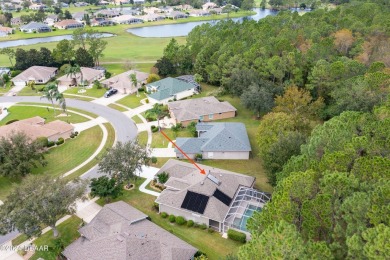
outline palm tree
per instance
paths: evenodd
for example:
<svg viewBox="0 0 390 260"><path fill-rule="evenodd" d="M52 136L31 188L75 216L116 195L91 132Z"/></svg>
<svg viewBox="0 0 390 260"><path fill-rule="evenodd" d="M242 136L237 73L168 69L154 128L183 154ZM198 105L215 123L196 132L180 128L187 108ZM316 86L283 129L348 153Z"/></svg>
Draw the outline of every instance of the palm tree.
<svg viewBox="0 0 390 260"><path fill-rule="evenodd" d="M129 75L130 78L133 85L134 86L136 87L137 93L137 97L139 96L138 87L138 82L137 78L136 73L133 73Z"/></svg>
<svg viewBox="0 0 390 260"><path fill-rule="evenodd" d="M77 78L78 74L80 74L80 78L82 86L84 86L83 81L83 76L81 68L78 64L73 65L75 66L70 66L66 68L65 73L67 76L72 78L72 84L73 82L75 83L71 85L77 85Z"/></svg>
<svg viewBox="0 0 390 260"><path fill-rule="evenodd" d="M56 115L54 103L54 99L58 100L57 98L60 93L59 92L57 84L55 82L51 82L44 87L43 92L43 96L40 98L45 98L52 103L54 115L54 118Z"/></svg>
<svg viewBox="0 0 390 260"><path fill-rule="evenodd" d="M58 92L57 92L55 96L55 100L59 102L59 106L62 108L63 112L67 114L67 107L64 95L62 93Z"/></svg>

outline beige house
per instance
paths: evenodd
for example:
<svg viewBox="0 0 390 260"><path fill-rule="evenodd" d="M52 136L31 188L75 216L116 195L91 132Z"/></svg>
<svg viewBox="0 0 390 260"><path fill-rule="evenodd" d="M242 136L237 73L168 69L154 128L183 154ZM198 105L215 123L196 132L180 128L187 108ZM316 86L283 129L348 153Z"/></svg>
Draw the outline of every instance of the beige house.
<svg viewBox="0 0 390 260"><path fill-rule="evenodd" d="M80 228L79 231L81 237L68 246L62 253L66 259L73 260L102 260L104 259L117 260L188 260L193 259L197 249L179 238L150 221L145 214L122 201L118 201L104 206L98 214L94 217L90 223Z"/></svg>
<svg viewBox="0 0 390 260"><path fill-rule="evenodd" d="M186 100L177 101L168 103L168 107L170 114L171 118L175 120L176 123L180 123L185 126L192 122L206 122L223 119L235 117L237 109L235 108L227 101L221 102L213 96L206 97Z"/></svg>
<svg viewBox="0 0 390 260"><path fill-rule="evenodd" d="M59 78L58 79L58 85L61 86L67 86L65 87L80 85L83 83L85 87L86 86L91 84L96 80L101 80L104 76L104 72L103 70L99 70L86 67L80 67L81 73L77 73L76 75L65 75Z"/></svg>
<svg viewBox="0 0 390 260"><path fill-rule="evenodd" d="M58 69L54 67L36 66L32 66L13 78L11 80L15 86L26 86L29 81L34 81L36 85L37 84L45 84L53 78L54 78L57 73Z"/></svg>
<svg viewBox="0 0 390 260"><path fill-rule="evenodd" d="M150 74L146 73L134 70L130 70L112 77L101 82L105 88L113 88L118 89L118 91L124 94L129 93L131 94L136 92L138 88L142 86L142 84L145 84L147 79L149 75ZM136 74L136 77L138 82L138 86L134 86L130 77L131 74Z"/></svg>
<svg viewBox="0 0 390 260"><path fill-rule="evenodd" d="M7 138L10 134L14 133L21 132L25 133L30 139L34 140L40 137L46 137L50 141L57 141L59 138L68 139L73 132L74 128L72 125L60 120L56 120L45 124L45 120L38 116L35 117L17 121L8 125L0 126L0 138L2 137Z"/></svg>
<svg viewBox="0 0 390 260"><path fill-rule="evenodd" d="M255 182L255 177L244 175L229 171L198 164L200 168L205 170L207 174L201 174L197 168L192 164L171 159L157 172L157 175L163 172L167 173L169 177L168 181L164 184L166 188L161 193L155 202L159 204L159 212L164 212L178 216L182 216L187 220L192 220L197 223L204 224L220 232L226 232L230 226L225 226L225 222L229 212L236 207L235 202L239 194L238 193L241 188L245 188L249 191L254 192L253 186ZM247 201L244 209L251 204L250 208L258 210L264 205L266 198L254 198L253 201ZM241 211L241 216L237 216L236 222L248 216L243 217ZM239 226L238 230L243 230Z"/></svg>
<svg viewBox="0 0 390 260"><path fill-rule="evenodd" d="M84 24L73 19L67 19L59 22L54 23L54 27L60 29L72 29L77 28L84 27Z"/></svg>

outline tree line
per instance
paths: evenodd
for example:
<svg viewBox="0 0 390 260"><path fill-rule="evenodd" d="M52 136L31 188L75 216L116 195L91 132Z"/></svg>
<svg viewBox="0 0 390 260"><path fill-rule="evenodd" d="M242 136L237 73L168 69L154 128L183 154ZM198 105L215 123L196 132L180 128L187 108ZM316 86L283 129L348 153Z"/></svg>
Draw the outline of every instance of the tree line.
<svg viewBox="0 0 390 260"><path fill-rule="evenodd" d="M88 28L79 28L73 31L72 40L61 40L52 51L45 47L41 47L40 50L34 49L26 50L19 48L15 50L10 48L4 48L0 50L0 53L7 55L13 67L17 70L24 70L32 66L53 66L58 67L64 64L78 64L79 66L88 67L98 66L100 58L103 57L103 52L107 45L107 41L101 38L98 31ZM11 62L15 58L15 65Z"/></svg>

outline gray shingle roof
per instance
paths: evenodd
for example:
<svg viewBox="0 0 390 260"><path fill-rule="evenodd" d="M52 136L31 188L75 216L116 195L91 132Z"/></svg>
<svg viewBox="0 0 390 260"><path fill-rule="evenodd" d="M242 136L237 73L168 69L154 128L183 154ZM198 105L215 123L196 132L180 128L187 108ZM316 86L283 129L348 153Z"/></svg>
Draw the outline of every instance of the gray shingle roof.
<svg viewBox="0 0 390 260"><path fill-rule="evenodd" d="M236 192L240 186L252 187L256 178L224 170L203 165L198 165L217 178L221 182L219 186L204 175L200 174L198 169L193 164L171 159L161 168L157 174L163 172L167 172L170 177L167 183L167 187L156 200L157 203L162 204L176 208L180 210L187 211L187 210L181 208L182 203L188 191L196 192L210 197L203 214L202 215L208 218L222 222L230 207L226 205L219 200L212 196L216 189L217 188L230 197L233 198ZM178 179L180 179L189 185L175 185ZM171 177L174 180L171 182Z"/></svg>
<svg viewBox="0 0 390 260"><path fill-rule="evenodd" d="M169 77L152 83L147 84L148 87L152 87L157 88L157 92L149 94L149 97L160 101L161 100L167 99L174 96L175 94L188 90L193 89L197 86L175 78L173 78Z"/></svg>
<svg viewBox="0 0 390 260"><path fill-rule="evenodd" d="M124 202L120 201L118 202L106 205L88 225L80 229L82 236L66 248L63 253L65 257L74 260L99 260L103 259L118 260L160 259L164 260L177 259L190 259L198 250L195 248L146 219L146 215Z"/></svg>
<svg viewBox="0 0 390 260"><path fill-rule="evenodd" d="M21 30L39 30L43 28L51 30L49 26L48 25L44 23L35 22L31 22L25 25L20 27Z"/></svg>
<svg viewBox="0 0 390 260"><path fill-rule="evenodd" d="M202 132L198 138L177 138L176 143L184 152L189 153L214 152L251 151L251 147L245 126L243 123L227 123L198 123L196 127L198 131L205 131L207 132Z"/></svg>
<svg viewBox="0 0 390 260"><path fill-rule="evenodd" d="M235 111L237 110L228 102L221 102L213 96L209 97L200 98L194 99L177 101L169 103L168 104L169 109L174 115L177 120L181 121L194 120L198 120L202 116L213 114L223 113Z"/></svg>

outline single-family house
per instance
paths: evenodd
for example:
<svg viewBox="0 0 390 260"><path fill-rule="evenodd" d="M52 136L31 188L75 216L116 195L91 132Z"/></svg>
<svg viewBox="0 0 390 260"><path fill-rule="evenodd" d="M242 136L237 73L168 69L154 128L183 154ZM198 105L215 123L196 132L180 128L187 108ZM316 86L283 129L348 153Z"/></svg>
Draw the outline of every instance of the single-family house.
<svg viewBox="0 0 390 260"><path fill-rule="evenodd" d="M37 32L39 33L46 32L50 32L51 30L51 29L48 25L44 23L35 22L31 22L27 24L20 27L20 29L22 32L29 33Z"/></svg>
<svg viewBox="0 0 390 260"><path fill-rule="evenodd" d="M13 133L22 132L26 134L32 141L40 137L46 137L50 141L56 141L60 138L66 139L70 137L74 130L74 128L72 125L60 120L56 120L45 124L45 119L38 116L35 117L21 120L0 127L0 138L2 137L6 138Z"/></svg>
<svg viewBox="0 0 390 260"><path fill-rule="evenodd" d="M85 14L87 14L86 12L80 11L82 12L77 12L73 14L72 13L72 18L77 21L81 23L84 19Z"/></svg>
<svg viewBox="0 0 390 260"><path fill-rule="evenodd" d="M14 33L14 28L8 27L4 27L0 26L0 33L2 33L6 35L9 35Z"/></svg>
<svg viewBox="0 0 390 260"><path fill-rule="evenodd" d="M183 11L191 10L194 8L190 5L186 4L181 4L183 5L179 5L173 6L173 9Z"/></svg>
<svg viewBox="0 0 390 260"><path fill-rule="evenodd" d="M83 84L85 86L92 84L95 80L101 80L104 76L104 72L105 71L96 69L85 67L80 67L81 73L76 73L76 75L65 75L57 79L58 81L58 85L61 86L66 86L66 87L79 85Z"/></svg>
<svg viewBox="0 0 390 260"><path fill-rule="evenodd" d="M91 20L91 26L108 26L113 25L113 22L104 18L95 18Z"/></svg>
<svg viewBox="0 0 390 260"><path fill-rule="evenodd" d="M32 66L19 74L13 78L11 80L15 86L26 86L29 81L34 81L36 85L37 84L45 84L50 80L56 76L58 69L54 67L36 66Z"/></svg>
<svg viewBox="0 0 390 260"><path fill-rule="evenodd" d="M221 102L213 96L207 97L192 99L176 101L168 103L168 107L171 118L177 123L180 123L184 126L186 126L192 122L208 122L221 119L231 118L235 117L237 110L228 101Z"/></svg>
<svg viewBox="0 0 390 260"><path fill-rule="evenodd" d="M149 22L153 21L164 20L165 18L165 16L157 13L149 13L151 14L147 14L141 17L141 19L145 22Z"/></svg>
<svg viewBox="0 0 390 260"><path fill-rule="evenodd" d="M44 22L45 23L49 25L49 26L53 26L57 21L58 23L58 15L54 14L50 15L48 15Z"/></svg>
<svg viewBox="0 0 390 260"><path fill-rule="evenodd" d="M173 11L174 11L173 7L169 6L163 6L159 7L161 13L169 13Z"/></svg>
<svg viewBox="0 0 390 260"><path fill-rule="evenodd" d="M22 22L20 17L15 17L17 18L11 18L10 22L12 26L17 26L22 24Z"/></svg>
<svg viewBox="0 0 390 260"><path fill-rule="evenodd" d="M212 14L222 14L223 11L222 8L213 8L208 11Z"/></svg>
<svg viewBox="0 0 390 260"><path fill-rule="evenodd" d="M172 19L177 19L186 18L189 16L185 13L180 11L172 11L166 15L167 18Z"/></svg>
<svg viewBox="0 0 390 260"><path fill-rule="evenodd" d="M98 214L93 218L91 222L79 229L81 237L65 248L62 253L68 260L99 260L104 259L117 260L162 259L160 260L181 259L186 260L193 259L197 249L174 235L148 220L148 216L123 201L119 201L104 206Z"/></svg>
<svg viewBox="0 0 390 260"><path fill-rule="evenodd" d="M145 84L149 74L147 73L142 72L133 70L130 70L123 73L114 76L101 82L105 88L113 88L118 89L118 91L123 93L124 94L129 93L131 94L136 92L137 88L141 87L142 84ZM131 74L135 74L138 84L138 86L134 86L130 77Z"/></svg>
<svg viewBox="0 0 390 260"><path fill-rule="evenodd" d="M246 160L250 157L251 147L247 132L244 123L226 122L213 122L211 123L198 123L196 126L196 130L198 134L198 137L188 138L176 138L176 145L190 157L195 158L197 154L201 154L203 159L225 159ZM175 147L176 157L180 159L184 158L183 154Z"/></svg>
<svg viewBox="0 0 390 260"><path fill-rule="evenodd" d="M122 14L118 11L113 9L103 9L105 10L101 10L95 13L95 14L97 17L101 17L110 18L119 16Z"/></svg>
<svg viewBox="0 0 390 260"><path fill-rule="evenodd" d="M109 5L110 3L110 2L103 0L102 0L98 2L98 5L105 6L105 5Z"/></svg>
<svg viewBox="0 0 390 260"><path fill-rule="evenodd" d="M137 23L141 23L144 21L141 18L133 16L134 15L119 15L121 16L114 17L111 19L114 23L119 24L128 24Z"/></svg>
<svg viewBox="0 0 390 260"><path fill-rule="evenodd" d="M196 86L195 90L198 92L201 92L201 85L197 82L196 81L193 75L182 75L175 78L178 79L188 83L192 84Z"/></svg>
<svg viewBox="0 0 390 260"><path fill-rule="evenodd" d="M207 10L195 9L189 11L189 16L196 17L209 16L210 14L211 13Z"/></svg>
<svg viewBox="0 0 390 260"><path fill-rule="evenodd" d="M151 14L160 13L160 9L155 7L146 7L142 10L147 14Z"/></svg>
<svg viewBox="0 0 390 260"><path fill-rule="evenodd" d="M193 95L197 93L195 85L175 78L168 77L168 78L163 79L146 85L146 89L149 94L147 94L150 102L155 103L165 104L170 101L179 100Z"/></svg>
<svg viewBox="0 0 390 260"><path fill-rule="evenodd" d="M74 5L75 7L79 7L88 6L89 4L85 2L78 2L74 3Z"/></svg>
<svg viewBox="0 0 390 260"><path fill-rule="evenodd" d="M145 0L133 0L134 2L134 4L144 4L145 2Z"/></svg>
<svg viewBox="0 0 390 260"><path fill-rule="evenodd" d="M84 24L73 19L66 19L55 23L54 26L55 27L59 29L71 29L84 27Z"/></svg>
<svg viewBox="0 0 390 260"><path fill-rule="evenodd" d="M255 181L254 177L199 164L197 165L206 172L202 175L199 170L192 164L171 159L157 172L157 175L164 172L169 176L168 180L164 185L166 188L161 193L155 202L159 204L159 212L164 212L178 216L182 216L187 220L191 220L197 223L206 225L220 232L225 233L230 227L247 233L246 223L255 211L260 211L270 198L269 194L255 190L253 187Z"/></svg>
<svg viewBox="0 0 390 260"><path fill-rule="evenodd" d="M43 4L33 4L29 6L29 9L32 10L43 10L47 9L47 6Z"/></svg>
<svg viewBox="0 0 390 260"><path fill-rule="evenodd" d="M212 2L208 2L204 4L203 3L202 8L203 10L212 9L217 7L217 4L216 4Z"/></svg>
<svg viewBox="0 0 390 260"><path fill-rule="evenodd" d="M69 4L63 2L59 2L61 3L58 3L60 8L68 8L69 6Z"/></svg>

